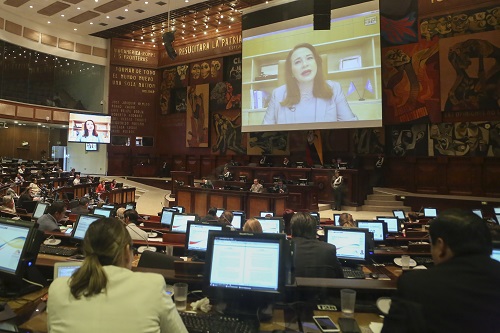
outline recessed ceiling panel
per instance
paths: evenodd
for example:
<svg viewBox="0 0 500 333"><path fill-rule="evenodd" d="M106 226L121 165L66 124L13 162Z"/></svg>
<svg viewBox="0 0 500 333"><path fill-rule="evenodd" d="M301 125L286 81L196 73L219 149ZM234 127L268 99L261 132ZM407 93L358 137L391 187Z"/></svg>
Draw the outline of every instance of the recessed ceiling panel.
<svg viewBox="0 0 500 333"><path fill-rule="evenodd" d="M51 16L64 10L70 7L70 5L68 4L57 1L52 4L46 7L45 7L38 11L36 12L42 15Z"/></svg>
<svg viewBox="0 0 500 333"><path fill-rule="evenodd" d="M67 20L70 22L79 24L95 18L99 16L100 16L100 14L95 12L89 11L88 11L73 17Z"/></svg>
<svg viewBox="0 0 500 333"><path fill-rule="evenodd" d="M131 4L131 1L125 0L114 0L102 5L95 8L93 9L95 10L102 13L108 13L117 9L127 6Z"/></svg>
<svg viewBox="0 0 500 333"><path fill-rule="evenodd" d="M4 1L4 4L7 5L15 7L19 7L28 2L30 0L8 0Z"/></svg>

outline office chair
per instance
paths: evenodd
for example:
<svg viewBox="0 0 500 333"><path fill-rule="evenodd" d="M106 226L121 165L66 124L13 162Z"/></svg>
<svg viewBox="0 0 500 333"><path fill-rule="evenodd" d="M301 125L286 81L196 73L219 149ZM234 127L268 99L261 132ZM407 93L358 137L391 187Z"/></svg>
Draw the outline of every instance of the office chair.
<svg viewBox="0 0 500 333"><path fill-rule="evenodd" d="M173 256L161 253L149 251L144 251L141 255L140 259L137 265L139 267L155 268L162 269L174 269L174 261L182 261L182 259L178 257Z"/></svg>

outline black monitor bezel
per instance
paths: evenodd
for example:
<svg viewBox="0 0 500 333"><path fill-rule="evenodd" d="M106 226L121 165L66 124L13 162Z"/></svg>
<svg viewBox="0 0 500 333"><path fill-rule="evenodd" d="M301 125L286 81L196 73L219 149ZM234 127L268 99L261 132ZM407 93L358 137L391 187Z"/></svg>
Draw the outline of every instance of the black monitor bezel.
<svg viewBox="0 0 500 333"><path fill-rule="evenodd" d="M329 230L337 230L349 232L361 232L365 234L365 256L363 259L345 258L340 258L337 251L337 257L340 263L344 265L357 264L365 264L369 262L370 258L370 254L372 253L371 245L372 238L371 234L368 229L360 228L344 227L332 226L324 226L324 241L330 244L333 244L328 242L328 235Z"/></svg>
<svg viewBox="0 0 500 333"><path fill-rule="evenodd" d="M173 215L170 227L170 231L171 233L180 234L185 234L187 231L187 225L189 222L190 221L198 222L200 219L198 215L193 213L189 214L177 214L173 213L175 214ZM174 224L175 223L173 223L176 216L192 216L195 218L191 220L192 219L187 220L186 225L186 230L184 231L176 231L172 229Z"/></svg>
<svg viewBox="0 0 500 333"><path fill-rule="evenodd" d="M0 224L6 225L10 227L15 227L22 228L27 230L26 237L15 270L11 271L12 270L3 269L0 265L0 277L4 277L8 279L12 279L21 278L27 265L29 264L28 261L32 261L33 265L36 258L38 251L35 253L31 253L31 247L37 232L37 228L35 224L29 221L18 220L14 220L4 217L0 217ZM32 258L28 258L28 254L31 254Z"/></svg>
<svg viewBox="0 0 500 333"><path fill-rule="evenodd" d="M92 215L98 215L102 217L109 218L109 217L113 217L113 211L114 209L99 207L94 207L94 209L92 211ZM96 213L95 212L96 209L109 212L109 216L104 215Z"/></svg>
<svg viewBox="0 0 500 333"><path fill-rule="evenodd" d="M271 214L273 218L275 215L276 214L272 211L260 211L259 213L259 217L265 218L266 216L264 215Z"/></svg>
<svg viewBox="0 0 500 333"><path fill-rule="evenodd" d="M178 214L178 211L179 210L168 207L164 207L160 215L160 223L163 228L169 228L170 230L172 222L174 214ZM168 224L162 222L163 220L163 215L165 211L172 212L172 217L171 215L170 223Z"/></svg>
<svg viewBox="0 0 500 333"><path fill-rule="evenodd" d="M41 202L39 201L35 207L32 214L32 218L37 220L39 218L46 213L48 208L50 205L50 203L45 202ZM45 208L43 213L39 217L35 217L34 215L37 210L37 209L39 205L45 205Z"/></svg>
<svg viewBox="0 0 500 333"><path fill-rule="evenodd" d="M394 216L376 216L376 220L380 220L385 222L385 221L381 219L389 218L393 219L396 218L397 220L397 232L393 231L392 231L388 229L388 234L397 234L401 232L401 226L400 219Z"/></svg>
<svg viewBox="0 0 500 333"><path fill-rule="evenodd" d="M424 216L425 218L429 218L431 219L437 217L439 213L438 209L434 207L424 207L423 210ZM434 209L436 213L435 215L437 216L428 216L425 214L425 210L428 209Z"/></svg>
<svg viewBox="0 0 500 333"><path fill-rule="evenodd" d="M361 223L377 224L381 224L383 229L383 238L384 239L380 240L375 239L374 233L372 236L373 236L373 241L377 243L379 243L383 242L387 239L388 231L388 226L386 222L379 220L358 220L356 221L358 228L364 228L359 225Z"/></svg>
<svg viewBox="0 0 500 333"><path fill-rule="evenodd" d="M335 226L340 226L340 218L341 214L334 213L333 216L333 221ZM338 216L338 219L336 220L335 221L335 216Z"/></svg>
<svg viewBox="0 0 500 333"><path fill-rule="evenodd" d="M205 269L203 283L203 290L206 295L217 299L222 297L224 301L237 301L243 299L247 299L253 302L257 300L264 303L268 301L272 302L282 298L285 292L286 276L287 247L285 234L279 234L263 233L257 234L245 232L232 232L223 231L219 232L210 232L207 243L207 248L205 260ZM254 239L271 240L279 243L280 253L278 272L278 285L276 291L251 290L240 288L226 288L210 285L211 275L211 270L213 259L213 252L214 240L221 237L238 238L244 240Z"/></svg>
<svg viewBox="0 0 500 333"><path fill-rule="evenodd" d="M246 221L246 213L244 211L240 211L235 210L231 211L233 214L233 222L234 220L234 216L238 215L242 216L241 219L241 224L239 228L238 228L233 225L234 228L238 230L242 230Z"/></svg>
<svg viewBox="0 0 500 333"><path fill-rule="evenodd" d="M191 228L193 225L202 226L211 226L220 227L220 230L216 230L218 231L222 231L224 230L224 226L223 224L215 223L211 223L199 221L196 222L192 221L188 221L186 231L185 244L184 248L187 254L190 256L204 257L206 253L206 250L204 251L189 249L189 241L191 232ZM207 240L208 238L208 233L207 235Z"/></svg>
<svg viewBox="0 0 500 333"><path fill-rule="evenodd" d="M79 238L75 237L75 235L77 231L79 222L81 218L86 217L94 217L97 219L92 222L93 223L98 220L104 218L106 218L101 215L89 214L79 214L73 226L73 229L70 236L72 240L78 243L83 241L83 238Z"/></svg>
<svg viewBox="0 0 500 333"><path fill-rule="evenodd" d="M406 218L406 212L405 214L404 210L400 209L394 209L396 210L392 210L394 218L395 217L396 217L401 220L405 220ZM405 218L400 218L397 216L396 215L395 211L396 212L402 212L404 217Z"/></svg>

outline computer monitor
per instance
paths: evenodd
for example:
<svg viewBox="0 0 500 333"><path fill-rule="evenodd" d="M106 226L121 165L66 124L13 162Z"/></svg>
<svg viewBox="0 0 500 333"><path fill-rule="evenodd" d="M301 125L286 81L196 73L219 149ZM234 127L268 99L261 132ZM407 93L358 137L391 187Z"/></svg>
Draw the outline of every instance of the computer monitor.
<svg viewBox="0 0 500 333"><path fill-rule="evenodd" d="M246 219L245 218L246 216L244 211L232 211L233 215L233 219L231 223L231 224L235 229L240 230L242 229Z"/></svg>
<svg viewBox="0 0 500 333"><path fill-rule="evenodd" d="M300 178L299 181L299 185L308 185L308 179L306 178Z"/></svg>
<svg viewBox="0 0 500 333"><path fill-rule="evenodd" d="M373 240L376 242L381 242L385 241L387 233L388 233L387 229L387 225L388 224L383 221L363 220L358 220L357 223L358 228L364 228L369 230L373 235Z"/></svg>
<svg viewBox="0 0 500 333"><path fill-rule="evenodd" d="M136 203L127 203L125 209L126 207L126 210L130 209L134 209L135 211L136 207Z"/></svg>
<svg viewBox="0 0 500 333"><path fill-rule="evenodd" d="M356 265L366 263L370 257L370 247L371 237L370 233L367 229L357 228L347 228L332 226L325 226L324 229L325 237L325 241L336 246L337 257L342 265Z"/></svg>
<svg viewBox="0 0 500 333"><path fill-rule="evenodd" d="M336 226L340 226L340 214L333 214L333 219L335 227Z"/></svg>
<svg viewBox="0 0 500 333"><path fill-rule="evenodd" d="M36 220L42 216L43 215L44 215L47 209L50 205L49 203L39 202L38 202L32 215L32 219Z"/></svg>
<svg viewBox="0 0 500 333"><path fill-rule="evenodd" d="M175 207L170 207L176 209L177 209L178 212L182 214L185 213L185 207L181 206L173 206Z"/></svg>
<svg viewBox="0 0 500 333"><path fill-rule="evenodd" d="M116 183L115 186L115 188L123 188L124 184L125 183Z"/></svg>
<svg viewBox="0 0 500 333"><path fill-rule="evenodd" d="M496 214L495 216L497 224L500 224L500 214Z"/></svg>
<svg viewBox="0 0 500 333"><path fill-rule="evenodd" d="M189 221L187 225L186 237L185 248L189 256L196 256L203 259L207 248L207 243L209 231L222 231L224 227L222 224L213 224L206 222L195 222Z"/></svg>
<svg viewBox="0 0 500 333"><path fill-rule="evenodd" d="M384 216L377 216L376 219L377 220L383 221L387 223L387 227L388 233L399 233L400 231L400 223L398 218L393 216L388 216L390 217Z"/></svg>
<svg viewBox="0 0 500 333"><path fill-rule="evenodd" d="M109 204L105 204L100 207L102 208L109 209L113 210L111 209L115 209L115 205Z"/></svg>
<svg viewBox="0 0 500 333"><path fill-rule="evenodd" d="M54 265L54 271L53 278L55 279L59 277L71 277L74 272L83 264L79 261L75 261L71 262L66 261L64 262L56 262Z"/></svg>
<svg viewBox="0 0 500 333"><path fill-rule="evenodd" d="M320 213L318 212L310 212L309 214L317 221L317 225L321 224L320 223Z"/></svg>
<svg viewBox="0 0 500 333"><path fill-rule="evenodd" d="M273 217L267 218L261 217L257 217L257 219L260 223L262 227L263 233L282 233L283 231L283 225L284 225L283 221L281 217Z"/></svg>
<svg viewBox="0 0 500 333"><path fill-rule="evenodd" d="M247 176L244 175L240 175L239 177L239 181L242 182L247 182Z"/></svg>
<svg viewBox="0 0 500 333"><path fill-rule="evenodd" d="M281 299L284 293L287 271L286 264L290 257L285 234L258 234L239 232L221 232L211 231L208 236L203 290L205 294L219 302L226 302L226 310L232 310L239 314L249 312L255 315L257 309Z"/></svg>
<svg viewBox="0 0 500 333"><path fill-rule="evenodd" d="M186 233L188 221L193 221L197 222L199 219L198 215L194 214L174 214L173 217L171 227L171 232L176 233Z"/></svg>
<svg viewBox="0 0 500 333"><path fill-rule="evenodd" d="M217 208L216 214L217 218L221 218L220 217L225 210L224 208Z"/></svg>
<svg viewBox="0 0 500 333"><path fill-rule="evenodd" d="M88 228L91 224L99 219L103 218L104 217L100 215L86 214L82 214L80 215L79 215L74 225L73 230L71 236L73 239L79 242L82 241Z"/></svg>
<svg viewBox="0 0 500 333"><path fill-rule="evenodd" d="M500 242L493 242L493 250L491 256L492 259L496 259L495 260L500 262Z"/></svg>
<svg viewBox="0 0 500 333"><path fill-rule="evenodd" d="M483 218L482 210L480 209L473 209L472 212L477 215L481 218Z"/></svg>
<svg viewBox="0 0 500 333"><path fill-rule="evenodd" d="M424 217L429 218L433 218L437 217L438 213L437 209L435 208L425 207L424 210Z"/></svg>
<svg viewBox="0 0 500 333"><path fill-rule="evenodd" d="M23 281L29 270L34 270L36 260L41 242L43 241L44 236L43 232L39 231L34 223L29 221L13 220L5 218L0 218L0 233L2 242L1 246L0 265L0 297L5 297L20 296L40 288L29 284ZM35 281L41 283L44 281Z"/></svg>
<svg viewBox="0 0 500 333"><path fill-rule="evenodd" d="M163 228L170 228L174 214L178 213L177 212L177 209L171 209L173 208L164 207L161 213L160 222Z"/></svg>
<svg viewBox="0 0 500 333"><path fill-rule="evenodd" d="M112 209L102 208L96 207L95 209L94 207L93 213L94 215L98 215L106 217L111 217L112 211Z"/></svg>
<svg viewBox="0 0 500 333"><path fill-rule="evenodd" d="M262 217L270 216L272 217L274 216L274 212L272 211L260 211L259 216Z"/></svg>
<svg viewBox="0 0 500 333"><path fill-rule="evenodd" d="M393 210L393 214L395 218L396 217L401 220L405 220L406 218L405 212L402 210Z"/></svg>
<svg viewBox="0 0 500 333"><path fill-rule="evenodd" d="M500 215L500 207L494 207L493 210L494 210L494 214L496 215Z"/></svg>

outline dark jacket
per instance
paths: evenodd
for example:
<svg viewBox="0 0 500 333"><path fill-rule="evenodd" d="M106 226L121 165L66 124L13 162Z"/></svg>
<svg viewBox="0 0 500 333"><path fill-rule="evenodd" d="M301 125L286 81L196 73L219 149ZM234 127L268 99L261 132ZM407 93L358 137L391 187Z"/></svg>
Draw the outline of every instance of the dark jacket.
<svg viewBox="0 0 500 333"><path fill-rule="evenodd" d="M301 237L294 237L292 240L292 248L294 251L294 260L295 277L312 277L335 278L343 278L343 274L341 266L336 256L336 247L331 244L314 239L309 239Z"/></svg>

